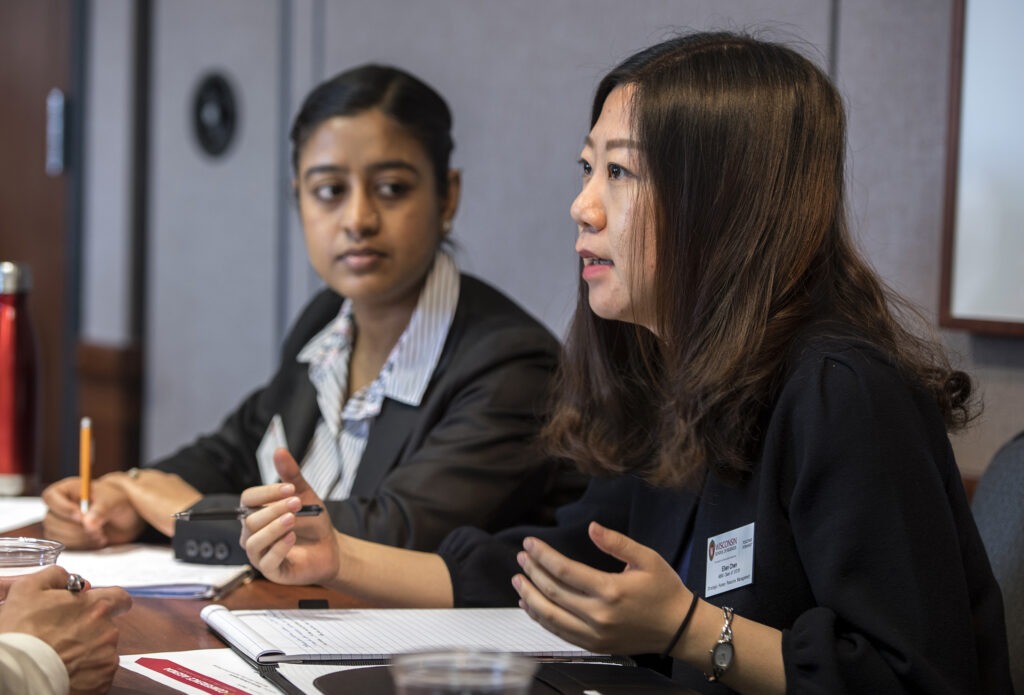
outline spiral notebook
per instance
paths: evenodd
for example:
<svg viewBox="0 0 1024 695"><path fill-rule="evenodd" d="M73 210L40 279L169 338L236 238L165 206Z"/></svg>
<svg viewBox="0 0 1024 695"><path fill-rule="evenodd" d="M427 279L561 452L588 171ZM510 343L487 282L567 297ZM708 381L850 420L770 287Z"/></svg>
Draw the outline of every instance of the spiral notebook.
<svg viewBox="0 0 1024 695"><path fill-rule="evenodd" d="M476 609L364 609L230 610L221 605L210 605L203 608L201 616L211 629L244 657L257 664L291 662L379 663L398 653L455 648L518 653L534 657L572 660L606 660L610 658L580 648L547 631L518 608Z"/></svg>

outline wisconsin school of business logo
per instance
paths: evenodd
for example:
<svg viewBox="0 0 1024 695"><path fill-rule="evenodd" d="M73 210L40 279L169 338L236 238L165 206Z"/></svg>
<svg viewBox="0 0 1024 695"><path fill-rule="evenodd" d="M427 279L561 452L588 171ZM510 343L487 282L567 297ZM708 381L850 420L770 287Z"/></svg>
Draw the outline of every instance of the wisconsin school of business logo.
<svg viewBox="0 0 1024 695"><path fill-rule="evenodd" d="M709 539L708 554L708 559L709 561L713 560L715 553L715 543L714 538Z"/></svg>

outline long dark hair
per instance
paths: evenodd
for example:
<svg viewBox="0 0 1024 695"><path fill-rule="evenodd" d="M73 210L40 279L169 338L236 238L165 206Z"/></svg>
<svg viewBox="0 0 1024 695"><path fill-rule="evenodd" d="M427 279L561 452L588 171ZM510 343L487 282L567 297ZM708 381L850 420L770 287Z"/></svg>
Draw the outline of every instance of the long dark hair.
<svg viewBox="0 0 1024 695"><path fill-rule="evenodd" d="M307 96L294 120L290 134L293 171L297 174L299 155L302 147L318 126L328 119L338 116L351 116L376 108L397 121L421 144L431 161L439 197L444 198L447 192L449 163L454 144L451 133L452 117L446 102L435 89L409 73L394 67L372 64L366 64L342 72L315 87Z"/></svg>
<svg viewBox="0 0 1024 695"><path fill-rule="evenodd" d="M797 332L817 321L833 320L888 355L912 379L931 392L951 430L969 420L970 379L951 368L937 343L916 337L900 325L907 305L888 290L852 244L847 228L844 198L845 115L839 94L820 68L790 48L731 33L707 33L676 37L639 52L616 67L599 83L590 121L596 123L608 96L617 86L631 85L631 121L646 173L643 210L654 233L657 256L654 278L655 334L632 324L600 319L589 308L583 280L560 374L559 400L544 437L551 450L594 474L636 472L658 485L696 483L710 467L727 480L743 479L756 457L760 432Z"/></svg>

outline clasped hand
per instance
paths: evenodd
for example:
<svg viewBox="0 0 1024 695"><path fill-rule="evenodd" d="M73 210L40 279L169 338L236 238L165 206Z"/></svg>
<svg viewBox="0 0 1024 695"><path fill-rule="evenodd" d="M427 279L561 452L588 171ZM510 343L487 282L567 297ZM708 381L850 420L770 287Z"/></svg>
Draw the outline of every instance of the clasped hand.
<svg viewBox="0 0 1024 695"><path fill-rule="evenodd" d="M132 604L131 598L123 589L114 587L94 589L87 583L82 592L67 591L68 574L62 567L49 567L38 572L19 578L11 584L0 612L0 632L19 632L34 635L48 644L57 652L67 669L72 693L105 693L111 684L118 665L117 645L119 632L112 619L128 610Z"/></svg>
<svg viewBox="0 0 1024 695"><path fill-rule="evenodd" d="M568 641L594 652L616 654L659 653L668 644L688 606L691 595L675 571L657 552L593 521L588 530L591 539L601 551L625 563L625 568L619 573L604 572L568 558L537 538L526 538L517 559L524 572L513 577L513 585L520 596L520 605L534 619L550 631Z"/></svg>

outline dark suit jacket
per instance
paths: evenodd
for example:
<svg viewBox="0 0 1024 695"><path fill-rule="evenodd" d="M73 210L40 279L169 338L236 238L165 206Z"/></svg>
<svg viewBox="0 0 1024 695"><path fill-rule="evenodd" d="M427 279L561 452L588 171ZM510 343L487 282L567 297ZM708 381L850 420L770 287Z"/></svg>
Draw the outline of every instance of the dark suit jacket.
<svg viewBox="0 0 1024 695"><path fill-rule="evenodd" d="M475 278L462 275L458 305L440 358L419 408L386 399L374 423L348 500L326 502L335 527L348 534L392 545L431 551L451 529L467 523L495 530L526 521L553 517L553 508L582 492L582 477L539 456L533 445L544 411L560 345L546 329L501 293ZM154 465L161 470L176 473L205 494L239 494L244 488L261 484L255 452L274 414L281 416L290 451L301 463L320 417L315 390L308 378L308 364L296 362L296 355L307 342L338 314L343 298L325 289L309 303L285 340L280 367L269 383L249 396L218 430Z"/></svg>
<svg viewBox="0 0 1024 695"><path fill-rule="evenodd" d="M586 535L587 524L594 519L658 551L674 568L682 567L684 553L691 552L684 584L703 597L710 537L755 523L753 583L709 598L712 604L733 606L737 614L781 629L788 693L1009 693L1008 659L1001 596L968 507L960 476L938 411L928 396L911 386L878 352L841 341L819 340L801 352L765 425L761 455L748 482L730 486L711 473L700 493L654 488L633 476L595 480L580 501L559 511L557 527L510 529L495 536L467 528L456 531L439 547L452 575L457 605L514 605L516 597L509 580L519 569L514 556L526 534L538 536L573 558L613 572L622 566L596 549ZM701 673L677 663L674 678L702 692L730 692L705 682Z"/></svg>

